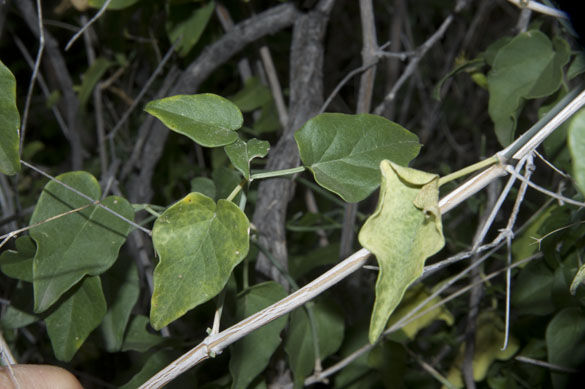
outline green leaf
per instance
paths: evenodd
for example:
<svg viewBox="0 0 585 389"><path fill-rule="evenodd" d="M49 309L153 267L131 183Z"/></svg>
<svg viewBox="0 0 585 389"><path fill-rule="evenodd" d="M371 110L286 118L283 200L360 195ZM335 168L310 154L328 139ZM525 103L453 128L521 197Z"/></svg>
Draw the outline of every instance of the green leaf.
<svg viewBox="0 0 585 389"><path fill-rule="evenodd" d="M38 246L33 262L33 279L35 294L35 312L42 312L56 302L60 296L82 279L86 275L99 275L111 267L116 260L120 248L125 241L131 227L127 222L97 206L93 205L80 211L69 214L32 228L29 233ZM40 196L30 221L31 225L87 205L89 201L54 181L49 181ZM101 189L96 179L86 171L64 173L56 179L95 199L101 198ZM131 220L134 216L133 208L125 199L115 196L109 196L100 202L105 206Z"/></svg>
<svg viewBox="0 0 585 389"><path fill-rule="evenodd" d="M567 75L566 75L568 80L571 80L576 77L585 72L585 54L581 52L577 52L568 70L567 71Z"/></svg>
<svg viewBox="0 0 585 389"><path fill-rule="evenodd" d="M216 190L216 199L226 199L236 186L241 182L241 178L240 174L236 171L232 169L224 167L220 167L213 170L212 174L212 178L215 184ZM240 192L233 201L238 204L241 196Z"/></svg>
<svg viewBox="0 0 585 389"><path fill-rule="evenodd" d="M4 251L0 257L0 268L5 275L20 280L29 282L33 282L33 260L36 250L35 242L28 236L23 236L15 239L15 245L16 251L10 250Z"/></svg>
<svg viewBox="0 0 585 389"><path fill-rule="evenodd" d="M536 30L531 30L517 36L499 49L494 59L491 70L488 74L489 104L489 113L495 125L496 134L500 143L505 146L511 143L514 138L517 117L525 99L530 99L548 96L555 92L562 84L563 68L570 58L570 50L567 42L557 37L552 43L546 35Z"/></svg>
<svg viewBox="0 0 585 389"><path fill-rule="evenodd" d="M253 127L254 135L257 136L260 134L277 131L281 128L280 120L278 114L276 106L272 99L270 102L262 106L260 117L254 122Z"/></svg>
<svg viewBox="0 0 585 389"><path fill-rule="evenodd" d="M489 45L486 50L479 55L479 57L483 58L489 66L493 66L495 59L501 48L507 45L514 37L506 36L500 38Z"/></svg>
<svg viewBox="0 0 585 389"><path fill-rule="evenodd" d="M26 283L18 283L12 293L10 304L5 309L0 316L0 331L21 328L33 323L39 320L39 317L33 313L33 293L32 284Z"/></svg>
<svg viewBox="0 0 585 389"><path fill-rule="evenodd" d="M82 78L82 82L81 86L79 90L79 99L81 107L85 107L96 85L108 69L108 68L114 64L108 60L101 57L96 59L90 68L83 74Z"/></svg>
<svg viewBox="0 0 585 389"><path fill-rule="evenodd" d="M231 346L231 356L229 364L229 369L233 379L231 388L246 389L254 378L266 368L272 355L281 342L280 333L286 325L288 316L282 316L269 324L255 331L237 342ZM242 295L238 296L236 314L236 320L240 321L286 297L287 293L280 284L272 281L256 285L246 290Z"/></svg>
<svg viewBox="0 0 585 389"><path fill-rule="evenodd" d="M348 202L358 202L364 199L376 189L380 182L379 163L386 158L400 165L406 165L418 154L420 147L418 137L397 124L378 116L366 114L352 115L324 113L308 121L295 135L302 161L313 173L318 184L335 193Z"/></svg>
<svg viewBox="0 0 585 389"><path fill-rule="evenodd" d="M20 117L16 103L16 81L14 76L8 68L0 60L0 157L0 173L8 175L14 175L20 171L19 142Z"/></svg>
<svg viewBox="0 0 585 389"><path fill-rule="evenodd" d="M369 338L371 343L375 342L383 331L390 316L402 298L409 285L421 275L426 258L438 252L444 245L440 212L438 206L438 176L398 165L390 161L383 161L380 165L382 176L382 182L377 209L366 221L359 234L359 242L376 256L380 268L376 286L376 296L371 321Z"/></svg>
<svg viewBox="0 0 585 389"><path fill-rule="evenodd" d="M152 298L150 315L152 326L158 330L181 316L189 310L211 299L221 291L227 282L234 267L244 259L249 249L249 221L243 212L233 203L225 200L219 200L217 204L211 199L199 193L191 193L167 209L156 221L153 228L153 244L160 260L154 271L154 290Z"/></svg>
<svg viewBox="0 0 585 389"><path fill-rule="evenodd" d="M137 268L135 263L127 259L117 261L115 265L107 272L102 277L102 284L105 296L108 306L108 310L102 322L100 329L104 342L104 346L108 352L115 352L120 351L131 312L138 299L140 292L140 288Z"/></svg>
<svg viewBox="0 0 585 389"><path fill-rule="evenodd" d="M315 365L315 358L312 331L310 321L305 309L300 308L295 310L292 314L288 335L285 345L285 350L289 358L289 362L294 378L294 389L302 388L304 379L312 372ZM335 306L329 302L325 302L321 300L315 303L312 308L314 316L319 348L320 358L324 359L338 350L343 340L344 330L344 323L343 316Z"/></svg>
<svg viewBox="0 0 585 389"><path fill-rule="evenodd" d="M174 354L172 357L167 350L160 350L147 357L146 361L141 361L141 369L126 383L119 388L122 389L137 389L149 379L165 367L175 359Z"/></svg>
<svg viewBox="0 0 585 389"><path fill-rule="evenodd" d="M67 294L64 301L57 306L55 310L48 315L45 319L48 334L56 357L61 361L70 361L92 331L97 328L106 313L106 303L101 286L100 277L87 277Z"/></svg>
<svg viewBox="0 0 585 389"><path fill-rule="evenodd" d="M236 131L243 125L243 117L239 109L227 99L211 94L199 94L197 95L179 95L152 101L146 105L145 111L161 120L169 129L186 136L195 142L206 147L219 147L235 142L238 138Z"/></svg>
<svg viewBox="0 0 585 389"><path fill-rule="evenodd" d="M410 359L405 348L402 344L391 341L385 341L377 344L368 355L368 365L372 367L378 371L385 388L392 388L396 387L405 388L404 382L407 371L407 361Z"/></svg>
<svg viewBox="0 0 585 389"><path fill-rule="evenodd" d="M190 181L191 187L191 192L198 192L204 195L213 199L216 199L216 187L214 182L210 178L204 177L196 177Z"/></svg>
<svg viewBox="0 0 585 389"><path fill-rule="evenodd" d="M571 120L567 120L562 124L544 140L542 145L546 158L554 165L561 170L569 172L571 169L571 157L569 149L567 146L568 128ZM539 120L566 96L568 92L568 86L564 84L563 85L555 94L555 95L547 99L545 104L541 105L538 110L538 114Z"/></svg>
<svg viewBox="0 0 585 389"><path fill-rule="evenodd" d="M270 148L269 142L260 140L254 138L246 142L242 141L241 139L237 139L235 142L224 147L225 151L235 168L239 170L246 179L246 180L250 180L250 162L255 158L262 158L266 156Z"/></svg>
<svg viewBox="0 0 585 389"><path fill-rule="evenodd" d="M486 64L483 58L478 58L470 60L462 58L451 71L441 78L435 86L433 90L433 98L440 102L441 98L441 89L444 83L449 79L453 77L459 73L464 71L470 73L474 74Z"/></svg>
<svg viewBox="0 0 585 389"><path fill-rule="evenodd" d="M515 310L518 314L547 315L554 311L554 306L551 299L551 291L554 279L554 275L544 263L540 262L534 262L528 264L521 272L519 276L514 283L514 291L511 296L511 301Z"/></svg>
<svg viewBox="0 0 585 389"><path fill-rule="evenodd" d="M548 360L550 363L570 368L580 368L585 360L585 316L580 308L574 307L570 307L558 312L548 325L546 331L545 337L548 351ZM552 379L554 388L563 388L567 387L568 377L567 375L556 373L552 373Z"/></svg>
<svg viewBox="0 0 585 389"><path fill-rule="evenodd" d="M569 124L568 135L568 144L572 158L573 177L577 187L584 196L585 194L585 109L581 109L571 120Z"/></svg>
<svg viewBox="0 0 585 389"><path fill-rule="evenodd" d="M163 342L164 338L158 335L156 335L148 331L146 327L149 323L148 317L141 315L137 315L132 320L127 331L121 351L127 351L132 350L142 352L144 352L153 347Z"/></svg>
<svg viewBox="0 0 585 389"><path fill-rule="evenodd" d="M553 205L549 206L532 221L528 228L524 229L520 235L515 238L512 244L512 251L515 262L528 258L538 250L539 246L536 238L540 237L539 233L538 233L543 224L557 207L554 203ZM522 269L527 265L523 265Z"/></svg>
<svg viewBox="0 0 585 389"><path fill-rule="evenodd" d="M209 21L215 7L214 1L209 1L208 4L201 6L196 5L191 2L185 4L173 5L169 6L166 28L170 43L179 40L176 46L176 50L182 57L186 56L199 40Z"/></svg>
<svg viewBox="0 0 585 389"><path fill-rule="evenodd" d="M326 246L318 248L302 255L295 256L291 255L288 265L290 274L293 279L297 279L316 267L335 264L339 262L339 243L332 243Z"/></svg>
<svg viewBox="0 0 585 389"><path fill-rule="evenodd" d="M415 338L418 332L426 327L436 320L442 320L451 326L454 322L454 317L445 306L440 306L409 322L404 326L401 329L406 335L411 340ZM390 326L398 321L418 306L432 294L424 288L424 285L420 284L407 290L400 304L392 315L387 325ZM435 296L422 307L420 311L423 311L439 303L442 299L438 296Z"/></svg>
<svg viewBox="0 0 585 389"><path fill-rule="evenodd" d="M119 10L130 7L131 6L138 2L140 0L112 0L106 9L111 10ZM89 6L93 7L94 8L101 8L105 2L107 0L89 0Z"/></svg>
<svg viewBox="0 0 585 389"><path fill-rule="evenodd" d="M570 286L570 293L574 296L576 293L579 286L584 283L585 279L585 265L582 265L577 272Z"/></svg>
<svg viewBox="0 0 585 389"><path fill-rule="evenodd" d="M270 102L272 98L272 96L269 88L263 84L261 82L257 77L251 77L246 81L243 89L233 96L229 97L229 100L236 104L242 112L249 112L262 107Z"/></svg>
<svg viewBox="0 0 585 389"><path fill-rule="evenodd" d="M372 366L368 362L371 351L363 353L353 360L350 364L334 375L334 388L345 389L359 389L367 387L370 388L376 387L372 382L378 379L377 374L373 374ZM348 327L343 344L338 353L339 357L343 359L348 357L365 344L368 340L368 324L361 318L356 318L361 321Z"/></svg>
<svg viewBox="0 0 585 389"><path fill-rule="evenodd" d="M571 291L571 286L577 276L578 271L577 267L571 264L567 260L555 269L553 283L551 289L551 299L557 310L567 307L576 306L585 306L585 289L574 289L574 295ZM565 237L564 242L569 241L570 237ZM582 237L583 233L579 236Z"/></svg>

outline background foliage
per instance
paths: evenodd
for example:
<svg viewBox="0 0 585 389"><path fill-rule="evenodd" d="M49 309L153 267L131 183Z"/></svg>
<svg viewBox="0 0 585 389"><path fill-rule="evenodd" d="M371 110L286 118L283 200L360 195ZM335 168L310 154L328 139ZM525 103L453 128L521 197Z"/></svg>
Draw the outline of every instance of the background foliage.
<svg viewBox="0 0 585 389"><path fill-rule="evenodd" d="M484 388L567 387L577 382L585 359L585 334L582 201L585 190L585 115L582 111L548 138L523 173L538 185L574 201L577 206L516 185L493 220L487 219L504 185L498 180L440 219L436 201L458 185L452 181L438 188L438 178L477 162L507 146L582 81L585 61L568 21L518 8L506 1L264 1L112 0L104 13L76 41L69 41L106 1L42 1L43 47L39 35L37 2L20 0L0 3L0 194L2 247L0 257L1 332L17 362L62 365L76 374L85 387L136 387L215 330L216 307L223 307L220 331L287 296L363 245L378 256L379 269L362 269L313 301L233 344L229 349L180 376L169 387L241 388L300 387L311 382L334 388L475 386ZM365 351L326 381L319 374L360 349ZM443 246L426 264L461 257L451 266L423 274L422 266ZM505 267L512 263L511 310L507 318ZM261 180L265 172L292 168L295 175ZM411 310L421 304L436 309L408 320ZM495 250L467 252L492 241ZM48 179L42 172L58 177L68 188ZM440 298L471 290L448 302ZM516 199L523 200L517 214L512 210ZM479 239L486 223L491 228Z"/></svg>

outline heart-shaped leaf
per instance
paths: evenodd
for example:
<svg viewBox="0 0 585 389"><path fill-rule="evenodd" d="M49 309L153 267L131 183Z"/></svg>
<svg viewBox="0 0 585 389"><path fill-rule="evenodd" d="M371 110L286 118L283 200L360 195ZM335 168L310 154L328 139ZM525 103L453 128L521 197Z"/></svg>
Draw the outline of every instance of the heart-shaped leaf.
<svg viewBox="0 0 585 389"><path fill-rule="evenodd" d="M548 361L553 364L570 368L577 368L584 365L585 357L585 316L579 307L571 307L564 309L557 313L547 326L545 337L548 351ZM563 388L567 387L569 377L565 374L553 373L552 378L554 388Z"/></svg>
<svg viewBox="0 0 585 389"><path fill-rule="evenodd" d="M418 137L397 124L382 117L368 114L352 115L324 113L310 120L295 134L301 160L313 173L318 184L342 197L347 202L357 202L363 200L377 188L380 183L379 163L386 158L400 165L406 165L418 154L420 147Z"/></svg>
<svg viewBox="0 0 585 389"><path fill-rule="evenodd" d="M228 99L237 105L240 110L244 112L249 112L255 110L264 106L270 102L272 98L272 96L269 88L263 84L257 77L251 77L246 81L243 89L233 96Z"/></svg>
<svg viewBox="0 0 585 389"><path fill-rule="evenodd" d="M19 140L20 116L16 104L16 81L14 76L6 66L0 60L0 157L0 173L10 175L14 175L20 171Z"/></svg>
<svg viewBox="0 0 585 389"><path fill-rule="evenodd" d="M238 136L236 132L243 125L243 117L239 109L227 99L211 94L201 94L197 95L179 95L152 101L146 105L145 111L161 120L169 129L186 136L202 146L209 147L217 147L231 144L237 140Z"/></svg>
<svg viewBox="0 0 585 389"><path fill-rule="evenodd" d="M552 43L547 36L538 30L530 30L517 36L500 48L495 56L491 70L488 74L488 87L490 95L489 104L489 113L495 125L495 131L498 139L502 145L507 146L514 138L517 117L524 99L530 99L548 96L556 91L561 85L563 73L563 67L568 61L570 57L570 48L567 42L557 37Z"/></svg>
<svg viewBox="0 0 585 389"><path fill-rule="evenodd" d="M144 352L164 341L164 338L159 335L156 335L148 331L147 328L149 321L148 317L141 315L137 315L131 321L126 334L123 345L122 351L136 350L134 351Z"/></svg>
<svg viewBox="0 0 585 389"><path fill-rule="evenodd" d="M121 349L131 312L138 299L140 293L140 289L138 273L136 265L133 261L121 260L116 262L112 268L101 276L103 289L108 306L108 310L104 318L100 327L100 331L104 341L104 347L109 352L117 352Z"/></svg>
<svg viewBox="0 0 585 389"><path fill-rule="evenodd" d="M79 101L81 107L85 107L91 96L94 89L109 67L114 63L102 57L95 59L92 65L82 76L82 83L78 92Z"/></svg>
<svg viewBox="0 0 585 389"><path fill-rule="evenodd" d="M71 213L32 228L29 233L38 246L33 263L33 279L35 299L35 312L42 312L55 303L57 299L86 275L100 275L113 265L118 256L119 249L125 241L131 227L128 223L96 205L92 205L80 211ZM31 218L30 224L34 224L88 205L89 201L54 181L50 181L43 190ZM84 171L64 173L56 179L95 199L100 199L101 189L95 177ZM133 208L125 199L111 195L100 202L105 206L130 220L134 218Z"/></svg>
<svg viewBox="0 0 585 389"><path fill-rule="evenodd" d="M234 267L244 259L249 249L249 221L243 212L233 203L225 200L219 200L217 204L211 199L199 193L192 193L167 209L156 221L153 228L153 243L160 260L154 272L154 289L152 298L150 315L152 326L156 329L160 329L181 316L189 310L211 299L221 291L227 282Z"/></svg>
<svg viewBox="0 0 585 389"><path fill-rule="evenodd" d="M177 355L169 350L161 349L150 355L145 355L141 361L140 365L140 371L135 374L128 382L118 388L120 389L134 389L138 388L158 372L174 360L176 359ZM180 380L181 376L172 384L176 386L176 381Z"/></svg>
<svg viewBox="0 0 585 389"><path fill-rule="evenodd" d="M0 331L6 331L23 327L40 320L40 319L37 315L33 314L33 291L32 284L23 282L16 284L11 300L9 305L5 307L0 318ZM32 275L32 260L30 263L30 272Z"/></svg>
<svg viewBox="0 0 585 389"><path fill-rule="evenodd" d="M166 28L169 39L172 43L178 41L176 45L176 50L182 57L186 56L199 40L206 27L215 8L215 1L210 1L206 4L201 6L198 1L196 5L194 2L183 2L183 4L169 4L167 17Z"/></svg>
<svg viewBox="0 0 585 389"><path fill-rule="evenodd" d="M475 335L475 351L473 357L473 377L476 382L483 381L486 377L490 366L497 360L506 360L511 358L519 349L520 345L518 340L512 336L509 338L507 348L502 351L502 347L505 337L504 324L496 312L492 311L485 311L480 314L477 319L477 329ZM464 387L461 369L465 356L465 346L463 343L460 348L457 356L448 374L447 378L454 387L459 388Z"/></svg>
<svg viewBox="0 0 585 389"><path fill-rule="evenodd" d="M191 187L191 192L198 192L207 196L213 199L216 199L216 187L214 182L212 179L205 177L196 177L190 181Z"/></svg>
<svg viewBox="0 0 585 389"><path fill-rule="evenodd" d="M248 181L250 178L250 162L255 158L259 157L261 158L266 156L270 148L269 142L260 140L254 138L246 142L239 139L233 143L224 147L225 151L235 168L239 170Z"/></svg>
<svg viewBox="0 0 585 389"><path fill-rule="evenodd" d="M376 257L380 268L375 290L376 296L371 320L369 336L370 342L374 343L383 331L390 316L402 298L408 286L422 274L424 263L427 258L440 250L444 244L440 211L438 205L438 176L413 169L400 166L390 161L383 161L380 165L382 180L379 200L376 210L366 221L359 234L359 240L362 246L371 251Z"/></svg>
<svg viewBox="0 0 585 389"><path fill-rule="evenodd" d="M229 368L232 378L232 389L245 389L267 366L272 355L281 342L280 333L286 325L288 316L282 316L269 324L255 331L237 342L231 346ZM272 281L253 286L244 292L238 299L236 311L236 320L242 320L280 300L286 297L287 293L281 285Z"/></svg>
<svg viewBox="0 0 585 389"><path fill-rule="evenodd" d="M306 309L300 308L295 310L292 314L288 335L285 346L285 350L289 358L289 361L294 378L294 389L302 388L304 379L311 373L315 365L315 349L313 343L315 341L312 335L311 323L307 314ZM342 314L335 305L321 300L313 305L312 308L318 341L320 358L324 359L338 350L342 343L344 334L344 320Z"/></svg>
<svg viewBox="0 0 585 389"><path fill-rule="evenodd" d="M46 317L45 322L47 326L47 330L56 358L62 361L70 361L92 331L97 328L106 313L106 303L101 286L100 277L87 277L68 293L65 300L57 306L57 308Z"/></svg>
<svg viewBox="0 0 585 389"><path fill-rule="evenodd" d="M15 239L15 245L16 251L12 250L7 250L0 255L0 268L4 274L13 278L30 282L33 282L33 260L36 250L35 242L28 236L23 236Z"/></svg>

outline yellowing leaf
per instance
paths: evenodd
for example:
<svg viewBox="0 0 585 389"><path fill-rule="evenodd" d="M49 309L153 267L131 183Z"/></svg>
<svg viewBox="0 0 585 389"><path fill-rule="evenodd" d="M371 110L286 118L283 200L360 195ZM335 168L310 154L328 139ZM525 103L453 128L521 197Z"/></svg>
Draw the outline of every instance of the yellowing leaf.
<svg viewBox="0 0 585 389"><path fill-rule="evenodd" d="M131 6L140 0L112 0L110 4L108 5L107 10L119 10L124 9ZM89 6L94 8L98 8L98 9L102 7L106 0L86 0L85 3L88 3Z"/></svg>
<svg viewBox="0 0 585 389"><path fill-rule="evenodd" d="M390 316L402 298L409 285L421 275L426 258L438 252L444 245L440 212L438 206L438 176L398 165L385 159L380 165L382 176L379 202L376 211L368 219L359 233L359 240L362 246L371 251L377 258L380 269L376 285L376 298L371 320L369 336L370 342L375 342L382 332Z"/></svg>
<svg viewBox="0 0 585 389"><path fill-rule="evenodd" d="M419 331L429 325L435 320L443 320L449 325L454 324L454 317L444 306L440 306L411 321L401 328L408 338L414 339ZM425 289L423 285L419 285L410 289L406 292L402 301L392 316L388 324L390 326L397 322L430 296L430 293ZM440 298L436 296L428 302L421 308L421 312L440 302Z"/></svg>
<svg viewBox="0 0 585 389"><path fill-rule="evenodd" d="M504 327L504 323L496 312L492 311L482 312L478 317L477 322L477 329L475 339L475 351L473 359L473 376L475 381L478 382L485 379L489 368L495 360L506 360L512 357L519 349L519 343L517 339L513 337L509 338L508 344L505 350L501 349L505 338ZM447 377L453 386L458 387L463 387L463 383L461 369L463 363L465 352L465 345L462 344L454 363L449 372Z"/></svg>
<svg viewBox="0 0 585 389"><path fill-rule="evenodd" d="M153 228L153 243L160 260L154 272L154 287L150 317L152 325L155 329L160 329L181 316L189 310L211 299L221 291L227 282L234 267L247 255L249 247L248 233L249 229L249 221L243 212L233 203L225 200L219 200L217 204L208 197L199 193L191 193L165 211L156 221Z"/></svg>

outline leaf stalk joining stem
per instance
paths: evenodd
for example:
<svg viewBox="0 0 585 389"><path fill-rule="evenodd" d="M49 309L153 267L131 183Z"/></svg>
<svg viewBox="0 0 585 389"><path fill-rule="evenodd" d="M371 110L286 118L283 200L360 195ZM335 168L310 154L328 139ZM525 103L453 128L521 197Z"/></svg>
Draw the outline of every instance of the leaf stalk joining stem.
<svg viewBox="0 0 585 389"><path fill-rule="evenodd" d="M497 155L496 155L471 165L459 170L440 178L439 181L439 187L444 184L462 177L499 162L499 159Z"/></svg>

